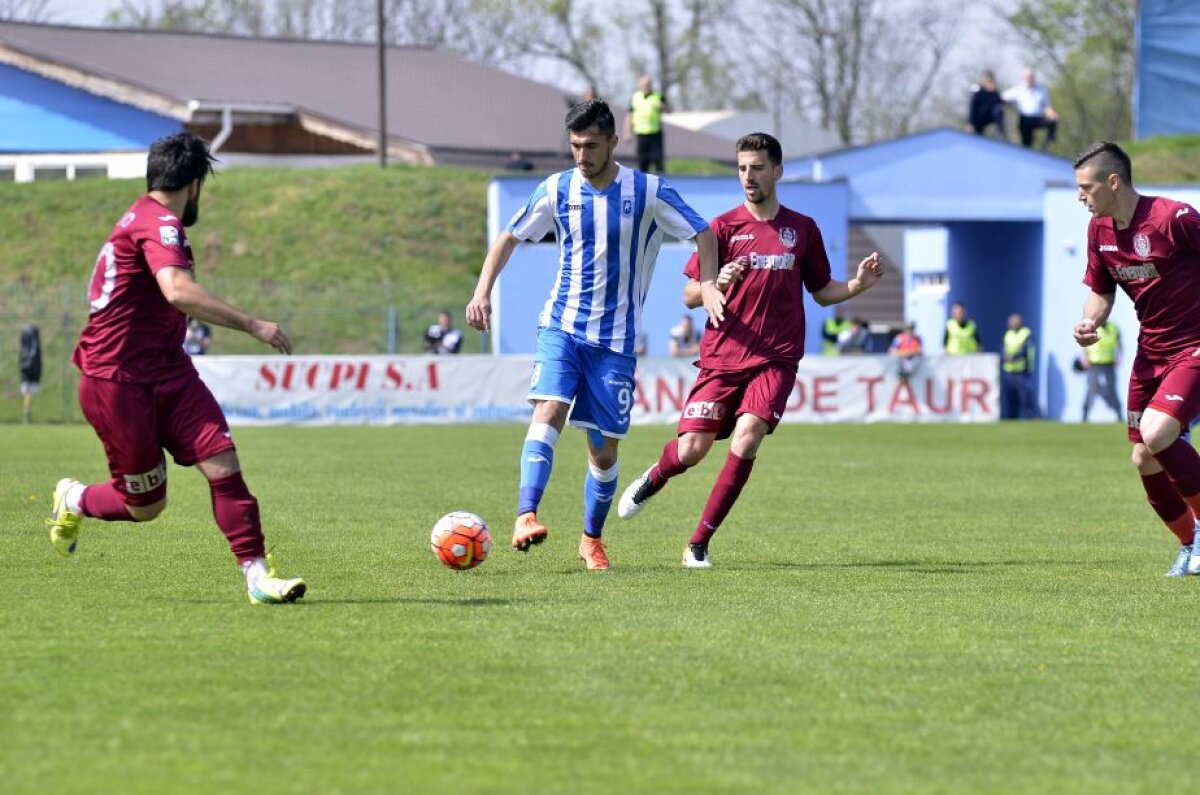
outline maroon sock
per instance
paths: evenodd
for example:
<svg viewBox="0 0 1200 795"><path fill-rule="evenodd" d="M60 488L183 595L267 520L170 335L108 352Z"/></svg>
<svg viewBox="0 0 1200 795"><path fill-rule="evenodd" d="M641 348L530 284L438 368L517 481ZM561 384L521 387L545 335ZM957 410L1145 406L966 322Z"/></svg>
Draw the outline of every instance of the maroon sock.
<svg viewBox="0 0 1200 795"><path fill-rule="evenodd" d="M669 441L664 447L656 466L651 470L650 480L654 494L664 486L669 479L683 473L690 467L681 461L678 454L678 438Z"/></svg>
<svg viewBox="0 0 1200 795"><path fill-rule="evenodd" d="M1178 438L1170 446L1153 455L1166 472L1179 493L1185 500L1200 493L1200 455L1192 445L1182 438Z"/></svg>
<svg viewBox="0 0 1200 795"><path fill-rule="evenodd" d="M213 511L217 523L239 563L264 557L265 547L260 521L257 501L249 491L240 471L223 478L210 481Z"/></svg>
<svg viewBox="0 0 1200 795"><path fill-rule="evenodd" d="M1179 539L1182 545L1192 545L1194 538L1194 519L1186 504L1168 475L1165 471L1150 475L1143 475L1141 479L1150 505L1166 525Z"/></svg>
<svg viewBox="0 0 1200 795"><path fill-rule="evenodd" d="M737 500L743 487L749 478L755 459L742 459L732 452L728 453L726 461L711 492L696 530L690 540L691 543L707 543L715 533Z"/></svg>
<svg viewBox="0 0 1200 795"><path fill-rule="evenodd" d="M83 516L108 521L135 521L133 517L128 513L124 495L118 491L112 482L107 482L86 486L80 498L80 508Z"/></svg>

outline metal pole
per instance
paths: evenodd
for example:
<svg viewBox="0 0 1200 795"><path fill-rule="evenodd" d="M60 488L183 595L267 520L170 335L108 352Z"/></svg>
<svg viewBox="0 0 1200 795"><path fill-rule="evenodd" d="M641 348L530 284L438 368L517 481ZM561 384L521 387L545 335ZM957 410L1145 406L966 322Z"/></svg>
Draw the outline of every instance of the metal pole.
<svg viewBox="0 0 1200 795"><path fill-rule="evenodd" d="M377 22L377 51L378 71L379 129L378 152L379 164L382 169L387 167L387 132L386 71L385 22L384 4L386 0L376 0Z"/></svg>

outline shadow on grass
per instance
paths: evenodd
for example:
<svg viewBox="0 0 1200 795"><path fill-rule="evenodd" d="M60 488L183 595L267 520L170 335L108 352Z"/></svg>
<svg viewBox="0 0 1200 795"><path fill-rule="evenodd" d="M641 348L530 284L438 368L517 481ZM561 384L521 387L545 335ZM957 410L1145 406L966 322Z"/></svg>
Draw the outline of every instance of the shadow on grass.
<svg viewBox="0 0 1200 795"><path fill-rule="evenodd" d="M1078 561L1034 559L1015 560L957 561L900 560L827 563L769 561L748 568L773 568L815 570L824 569L869 569L894 570L906 573L939 574L967 574L1007 567L1078 567ZM1091 561L1092 564L1102 564L1117 563L1114 559L1109 561Z"/></svg>
<svg viewBox="0 0 1200 795"><path fill-rule="evenodd" d="M311 600L303 600L296 605L309 608L325 605L382 604L425 604L437 606L472 607L498 607L525 604L532 600L486 597L363 597L329 598L318 597Z"/></svg>

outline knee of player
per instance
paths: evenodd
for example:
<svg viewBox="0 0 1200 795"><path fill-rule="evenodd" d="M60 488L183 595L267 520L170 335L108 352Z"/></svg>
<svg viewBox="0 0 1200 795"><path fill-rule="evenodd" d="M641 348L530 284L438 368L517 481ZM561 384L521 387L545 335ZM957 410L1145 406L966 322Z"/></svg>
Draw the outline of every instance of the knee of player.
<svg viewBox="0 0 1200 795"><path fill-rule="evenodd" d="M1131 458L1133 464L1141 474L1148 475L1157 473L1161 468L1154 456L1146 445L1142 443L1137 443L1133 447Z"/></svg>
<svg viewBox="0 0 1200 795"><path fill-rule="evenodd" d="M156 502L146 505L127 505L126 509L132 518L138 522L146 522L154 520L162 513L166 506L167 502L165 494L161 499Z"/></svg>
<svg viewBox="0 0 1200 795"><path fill-rule="evenodd" d="M699 463L706 456L712 445L714 436L706 434L694 434L688 433L679 438L677 450L680 462L690 467Z"/></svg>

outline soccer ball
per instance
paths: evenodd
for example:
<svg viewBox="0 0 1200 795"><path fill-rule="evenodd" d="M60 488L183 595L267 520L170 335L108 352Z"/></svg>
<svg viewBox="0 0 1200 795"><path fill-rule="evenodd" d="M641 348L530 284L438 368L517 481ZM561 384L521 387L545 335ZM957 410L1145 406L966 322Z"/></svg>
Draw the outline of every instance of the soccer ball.
<svg viewBox="0 0 1200 795"><path fill-rule="evenodd" d="M480 564L486 559L491 547L491 537L487 526L483 519L473 513L462 511L454 511L440 518L434 526L431 535L431 548L436 557L447 567L458 570L470 569Z"/></svg>

